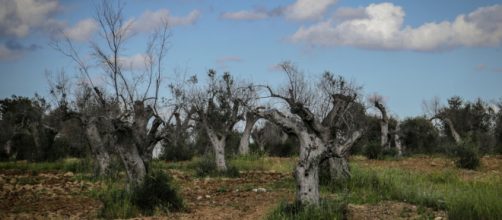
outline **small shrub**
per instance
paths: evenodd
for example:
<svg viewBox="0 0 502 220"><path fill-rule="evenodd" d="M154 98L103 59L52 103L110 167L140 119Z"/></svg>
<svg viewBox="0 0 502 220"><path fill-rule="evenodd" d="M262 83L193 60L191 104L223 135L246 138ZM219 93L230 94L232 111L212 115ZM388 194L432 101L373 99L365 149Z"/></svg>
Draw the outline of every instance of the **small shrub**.
<svg viewBox="0 0 502 220"><path fill-rule="evenodd" d="M106 190L99 192L97 196L99 200L103 203L103 206L99 213L99 217L106 219L129 218L139 215L139 211L137 207L132 204L131 201L132 195L124 189L117 188L110 186Z"/></svg>
<svg viewBox="0 0 502 220"><path fill-rule="evenodd" d="M480 165L480 159L477 151L474 147L473 144L468 143L464 143L460 145L459 145L456 150L456 156L459 157L456 162L456 164L459 168L470 169L475 169L479 167Z"/></svg>
<svg viewBox="0 0 502 220"><path fill-rule="evenodd" d="M373 142L368 144L367 144L364 150L364 155L369 159L378 159L382 158L383 152L382 153L382 148L379 143Z"/></svg>
<svg viewBox="0 0 502 220"><path fill-rule="evenodd" d="M187 161L192 159L195 153L194 149L190 145L186 144L182 144L178 146L176 146L168 144L163 144L162 155L161 153L160 159L168 161L174 161L172 162L183 161Z"/></svg>
<svg viewBox="0 0 502 220"><path fill-rule="evenodd" d="M180 196L179 196L175 187L173 187L172 183L168 175L161 171L154 171L145 177L144 183L133 190L132 199L133 204L141 210L143 214L152 215L157 208L163 211L178 211L183 209L183 202Z"/></svg>

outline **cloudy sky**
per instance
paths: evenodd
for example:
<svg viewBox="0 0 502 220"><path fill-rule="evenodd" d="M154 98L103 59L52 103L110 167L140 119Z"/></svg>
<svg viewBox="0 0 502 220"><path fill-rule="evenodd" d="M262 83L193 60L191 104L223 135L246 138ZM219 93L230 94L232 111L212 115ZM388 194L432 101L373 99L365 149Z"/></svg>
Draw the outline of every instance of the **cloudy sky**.
<svg viewBox="0 0 502 220"><path fill-rule="evenodd" d="M260 83L277 84L284 78L275 67L277 63L287 60L294 62L308 75L314 77L327 70L340 74L363 85L365 94L379 93L384 97L392 113L401 117L422 114L421 101L437 96L444 100L453 95L459 95L467 99L482 98L486 100L496 100L502 96L502 1L486 0L355 1L341 0L238 1L196 0L126 0L124 11L127 20L135 20L131 28L136 34L127 43L124 59L134 66L143 59L147 34L165 17L170 21L172 36L166 64L164 68L168 77L176 72L192 74L202 74L211 68L221 71L229 71L242 78ZM0 98L16 95L31 96L36 92L43 95L48 93L45 71L58 71L63 68L70 74L75 73L75 65L67 58L49 46L51 39L58 39L63 32L75 42L81 53L85 54L91 42L99 42L98 26L94 18L97 3L92 1L52 0L0 0Z"/></svg>

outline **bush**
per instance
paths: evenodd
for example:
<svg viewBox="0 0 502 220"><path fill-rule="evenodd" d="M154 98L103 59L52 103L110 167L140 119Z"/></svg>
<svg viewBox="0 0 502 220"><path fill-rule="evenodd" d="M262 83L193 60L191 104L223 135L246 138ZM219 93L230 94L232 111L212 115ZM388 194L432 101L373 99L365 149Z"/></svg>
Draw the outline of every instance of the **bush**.
<svg viewBox="0 0 502 220"><path fill-rule="evenodd" d="M382 153L382 148L379 143L375 142L371 142L366 145L364 149L364 155L369 159L378 159L382 158L383 152Z"/></svg>
<svg viewBox="0 0 502 220"><path fill-rule="evenodd" d="M227 171L223 172L221 172L217 171L214 157L210 156L204 156L196 165L195 172L196 170L196 176L200 177L213 176L237 177L241 176L237 167L230 165L227 161Z"/></svg>
<svg viewBox="0 0 502 220"><path fill-rule="evenodd" d="M176 146L168 144L162 144L163 147L162 152L160 159L168 161L174 161L172 162L183 161L187 161L192 159L195 153L193 147L187 144L182 144L178 146Z"/></svg>
<svg viewBox="0 0 502 220"><path fill-rule="evenodd" d="M456 162L457 167L467 169L475 169L479 167L480 165L480 159L478 153L473 144L469 143L463 143L458 146L455 153L457 157L459 157Z"/></svg>
<svg viewBox="0 0 502 220"><path fill-rule="evenodd" d="M139 208L144 214L148 215L152 215L157 208L163 211L178 211L183 209L183 202L180 196L179 196L175 187L173 187L171 180L168 175L161 171L154 171L145 177L144 183L133 190L132 199L133 204Z"/></svg>

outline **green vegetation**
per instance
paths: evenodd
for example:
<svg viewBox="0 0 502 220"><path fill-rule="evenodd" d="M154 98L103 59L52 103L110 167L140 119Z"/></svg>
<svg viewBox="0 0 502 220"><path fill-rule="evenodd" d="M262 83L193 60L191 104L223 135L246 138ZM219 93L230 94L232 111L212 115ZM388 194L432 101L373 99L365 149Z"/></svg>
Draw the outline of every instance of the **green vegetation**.
<svg viewBox="0 0 502 220"><path fill-rule="evenodd" d="M319 207L309 206L303 207L298 204L290 204L286 202L282 202L267 218L267 220L306 220L315 219L322 220L343 219L343 211L345 206L342 202L338 201L328 200L321 200Z"/></svg>
<svg viewBox="0 0 502 220"><path fill-rule="evenodd" d="M473 144L469 143L464 143L459 145L456 149L456 156L458 156L458 160L456 162L457 167L467 169L475 169L479 167L480 165L480 159L477 151Z"/></svg>
<svg viewBox="0 0 502 220"><path fill-rule="evenodd" d="M325 191L339 193L347 203L354 203L358 204L367 203L376 203L380 201L389 200L401 201L435 209L440 209L447 210L450 219L502 219L502 203L499 202L502 197L502 180L499 178L495 178L488 181L463 181L454 173L450 171L440 171L426 174L395 169L383 169L379 168L371 169L364 169L356 165L352 165L352 178L346 182L331 185L322 189Z"/></svg>
<svg viewBox="0 0 502 220"><path fill-rule="evenodd" d="M233 177L231 178L239 177L240 175L238 168L230 164L227 164L227 169L225 172L221 172L217 170L215 162L213 157L209 156L206 156L199 160L195 168L195 173L197 177L201 177L212 176L212 177L216 176Z"/></svg>

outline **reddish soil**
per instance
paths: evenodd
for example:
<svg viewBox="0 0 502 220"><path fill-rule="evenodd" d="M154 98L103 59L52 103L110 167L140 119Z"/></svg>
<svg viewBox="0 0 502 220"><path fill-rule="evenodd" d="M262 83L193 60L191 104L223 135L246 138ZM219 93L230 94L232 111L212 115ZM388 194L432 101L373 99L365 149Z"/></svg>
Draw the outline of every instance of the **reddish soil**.
<svg viewBox="0 0 502 220"><path fill-rule="evenodd" d="M77 181L72 178L73 173L44 173L33 175L26 174L10 171L0 171L0 219L63 219L71 218L75 219L88 218L95 218L96 212L101 206L100 202L83 195L83 193L95 187L92 183Z"/></svg>
<svg viewBox="0 0 502 220"><path fill-rule="evenodd" d="M185 213L175 213L171 217L182 219L238 219L243 220L247 219L252 220L263 219L281 200L290 199L295 193L284 189L273 189L272 183L282 181L291 181L288 174L284 174L273 172L250 172L242 173L240 178L235 178L231 179L225 178L214 178L196 179L182 173L175 171L170 171L173 176L182 184L182 195L187 205L189 211Z"/></svg>

